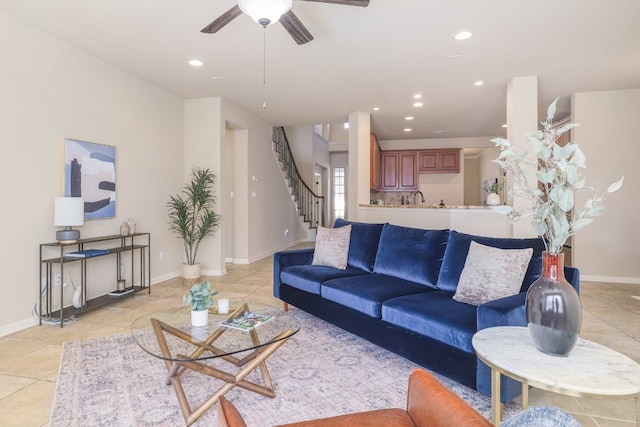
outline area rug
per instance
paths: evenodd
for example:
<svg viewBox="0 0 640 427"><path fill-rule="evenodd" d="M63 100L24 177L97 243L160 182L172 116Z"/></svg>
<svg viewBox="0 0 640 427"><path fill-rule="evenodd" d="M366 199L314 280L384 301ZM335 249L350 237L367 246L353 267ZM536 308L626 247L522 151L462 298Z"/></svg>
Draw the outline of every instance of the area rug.
<svg viewBox="0 0 640 427"><path fill-rule="evenodd" d="M410 373L418 365L299 310L294 308L290 311L301 321L301 330L266 361L278 396L270 398L236 387L225 396L236 405L249 427L259 427L360 411L391 407L405 408L407 381ZM144 352L133 340L129 333L112 336L64 343L50 422L51 427L76 426L179 426L185 423L172 387L165 384L166 370L163 362ZM192 407L197 406L222 385L221 381L188 371L181 378ZM437 376L450 388L486 416L490 417L490 401L488 397L446 378ZM216 405L199 419L193 426L215 426L217 421ZM505 415L509 416L517 410L516 404L510 404L505 407ZM261 383L260 377L255 372L248 379Z"/></svg>

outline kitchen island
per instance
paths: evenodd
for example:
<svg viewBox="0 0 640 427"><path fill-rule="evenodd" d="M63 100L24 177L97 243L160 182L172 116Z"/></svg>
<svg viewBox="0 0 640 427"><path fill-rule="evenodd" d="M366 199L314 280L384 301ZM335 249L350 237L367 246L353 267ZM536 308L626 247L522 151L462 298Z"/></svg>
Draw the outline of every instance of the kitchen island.
<svg viewBox="0 0 640 427"><path fill-rule="evenodd" d="M466 233L494 237L510 237L510 222L507 216L496 213L490 208L483 206L446 206L442 208L432 205L414 205L410 206L394 205L362 205L358 205L358 221L370 223L383 223L387 222L396 225L427 229L450 229Z"/></svg>

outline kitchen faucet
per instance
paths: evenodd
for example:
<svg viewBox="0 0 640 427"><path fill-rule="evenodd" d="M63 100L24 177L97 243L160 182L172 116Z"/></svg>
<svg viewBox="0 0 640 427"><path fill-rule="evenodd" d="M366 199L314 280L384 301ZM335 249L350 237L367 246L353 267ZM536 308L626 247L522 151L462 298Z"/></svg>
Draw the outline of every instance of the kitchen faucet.
<svg viewBox="0 0 640 427"><path fill-rule="evenodd" d="M421 197L421 202L424 203L425 203L425 199L423 193L421 191L417 191L413 193L413 204L416 205L416 197L419 193Z"/></svg>

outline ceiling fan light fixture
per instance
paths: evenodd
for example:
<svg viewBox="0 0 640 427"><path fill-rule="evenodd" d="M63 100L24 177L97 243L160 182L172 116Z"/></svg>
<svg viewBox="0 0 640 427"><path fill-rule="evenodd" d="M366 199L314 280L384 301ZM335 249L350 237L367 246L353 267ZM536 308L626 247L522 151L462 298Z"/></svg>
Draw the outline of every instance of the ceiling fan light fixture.
<svg viewBox="0 0 640 427"><path fill-rule="evenodd" d="M241 10L252 18L256 22L264 27L272 24L278 21L282 15L290 10L292 6L292 0L238 0L238 5Z"/></svg>

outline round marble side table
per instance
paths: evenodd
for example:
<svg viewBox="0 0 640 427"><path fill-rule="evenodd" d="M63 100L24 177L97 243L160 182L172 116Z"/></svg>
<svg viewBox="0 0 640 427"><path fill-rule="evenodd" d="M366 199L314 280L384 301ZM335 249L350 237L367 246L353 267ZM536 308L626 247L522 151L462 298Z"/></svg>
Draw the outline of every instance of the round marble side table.
<svg viewBox="0 0 640 427"><path fill-rule="evenodd" d="M494 327L479 331L473 336L472 344L478 358L491 368L491 389L492 421L496 426L500 424L501 413L500 398L500 376L504 375L522 383L522 406L525 410L528 405L528 386L571 396L602 399L619 399L636 398L636 425L640 427L640 406L638 402L640 395L640 365L626 356L605 346L580 338L571 353L565 357L547 355L537 350L526 327Z"/></svg>

